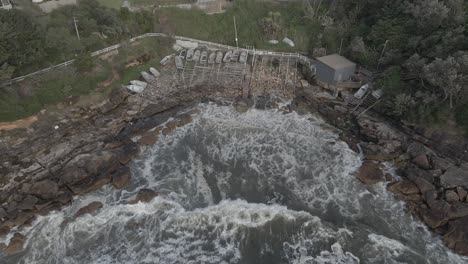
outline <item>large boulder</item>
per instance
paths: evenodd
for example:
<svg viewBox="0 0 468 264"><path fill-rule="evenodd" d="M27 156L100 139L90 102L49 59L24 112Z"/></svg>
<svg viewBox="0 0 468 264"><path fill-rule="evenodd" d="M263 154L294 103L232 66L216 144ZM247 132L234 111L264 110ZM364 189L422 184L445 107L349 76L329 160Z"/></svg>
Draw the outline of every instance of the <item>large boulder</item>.
<svg viewBox="0 0 468 264"><path fill-rule="evenodd" d="M434 229L439 227L445 225L449 219L448 215L450 210L450 205L446 202L442 200L437 200L432 202L430 208L426 208L421 211L421 217L424 222L430 227Z"/></svg>
<svg viewBox="0 0 468 264"><path fill-rule="evenodd" d="M57 194L59 190L58 184L56 182L49 180L44 180L42 181L34 182L30 190L30 193L43 199L51 199L57 196Z"/></svg>
<svg viewBox="0 0 468 264"><path fill-rule="evenodd" d="M112 176L112 181L111 181L113 186L118 189L121 189L127 185L131 178L131 173L130 168L126 166L123 166L117 170Z"/></svg>
<svg viewBox="0 0 468 264"><path fill-rule="evenodd" d="M401 141L405 139L405 136L401 133L400 133L395 129L388 124L384 122L371 120L366 118L361 118L357 119L361 135L366 136L369 141L378 142L382 140L399 140Z"/></svg>
<svg viewBox="0 0 468 264"><path fill-rule="evenodd" d="M411 161L415 164L420 168L426 170L430 170L431 168L431 166L428 158L426 154L422 154L417 156Z"/></svg>
<svg viewBox="0 0 468 264"><path fill-rule="evenodd" d="M389 149L389 148L378 145L374 143L368 143L364 142L359 144L362 150L362 152L365 158L369 160L384 161L392 160L398 157L400 154L393 149Z"/></svg>
<svg viewBox="0 0 468 264"><path fill-rule="evenodd" d="M466 198L468 193L465 189L461 187L457 187L457 193L459 197L459 200L462 201L466 201Z"/></svg>
<svg viewBox="0 0 468 264"><path fill-rule="evenodd" d="M454 167L448 168L446 172L441 176L440 177L440 182L443 187L448 188L454 188L460 186L465 187L463 188L468 188L468 168L464 166L460 167Z"/></svg>
<svg viewBox="0 0 468 264"><path fill-rule="evenodd" d="M76 219L77 218L86 214L92 214L99 209L103 207L103 205L101 202L95 201L96 202L91 202L91 203L79 209L75 215Z"/></svg>
<svg viewBox="0 0 468 264"><path fill-rule="evenodd" d="M453 190L447 190L445 193L445 200L450 203L457 202L459 201L459 198L458 193Z"/></svg>
<svg viewBox="0 0 468 264"><path fill-rule="evenodd" d="M427 155L431 153L430 149L429 149L424 145L418 142L411 142L407 147L406 152L413 158L415 158L422 155Z"/></svg>
<svg viewBox="0 0 468 264"><path fill-rule="evenodd" d="M441 158L435 155L432 155L431 159L434 169L439 169L437 170L445 171L451 167L455 166L454 165L454 164L451 160L447 159Z"/></svg>
<svg viewBox="0 0 468 264"><path fill-rule="evenodd" d="M23 235L19 233L15 233L11 239L9 245L4 249L4 253L7 255L13 255L23 251L23 248L26 241L26 237Z"/></svg>
<svg viewBox="0 0 468 264"><path fill-rule="evenodd" d="M90 177L80 182L75 184L67 185L70 190L76 195L80 195L86 193L97 190L111 182L111 179L110 174L104 173L102 173L94 177Z"/></svg>
<svg viewBox="0 0 468 264"><path fill-rule="evenodd" d="M397 182L393 184L389 184L388 189L390 191L394 193L399 193L407 195L415 194L419 194L420 192L419 187L418 189L417 185L412 182L406 180L402 180L404 181Z"/></svg>
<svg viewBox="0 0 468 264"><path fill-rule="evenodd" d="M468 255L468 216L466 216L461 218L449 221L448 224L448 230L444 236L444 241L449 248L453 249L456 253L464 255Z"/></svg>
<svg viewBox="0 0 468 264"><path fill-rule="evenodd" d="M150 202L154 197L158 196L158 193L150 189L141 189L138 193L136 197L131 202L130 200L130 204L135 204L141 201L141 202L146 203Z"/></svg>
<svg viewBox="0 0 468 264"><path fill-rule="evenodd" d="M362 182L366 184L374 184L380 182L385 181L385 178L383 173L378 164L374 162L370 161L364 161L359 170L357 173L357 178Z"/></svg>
<svg viewBox="0 0 468 264"><path fill-rule="evenodd" d="M36 204L38 203L39 199L36 197L31 195L27 195L17 206L18 209L21 210L32 210L34 209Z"/></svg>

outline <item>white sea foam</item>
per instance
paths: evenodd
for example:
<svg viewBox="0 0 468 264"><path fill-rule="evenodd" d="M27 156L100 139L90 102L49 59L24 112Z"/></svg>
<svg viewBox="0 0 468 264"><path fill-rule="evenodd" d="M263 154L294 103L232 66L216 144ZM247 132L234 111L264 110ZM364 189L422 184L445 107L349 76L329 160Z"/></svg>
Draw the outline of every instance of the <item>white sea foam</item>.
<svg viewBox="0 0 468 264"><path fill-rule="evenodd" d="M110 187L76 199L74 205L58 213L39 218L30 229L23 231L29 238L26 253L3 259L8 263L224 263L391 263L466 263L467 259L451 253L421 224L404 211L404 204L395 200L382 183L366 189L352 174L361 163L360 157L339 140L335 131L318 118L310 115L285 114L277 111L250 110L242 114L235 112L232 107L222 107L206 104L200 106L200 114L190 123L161 138L155 146L149 149L132 165L133 178L129 186L119 192ZM149 188L160 192L161 196L146 204L127 205L140 188ZM72 215L82 206L96 200L104 203L104 207L94 216L86 215L75 220ZM388 172L395 173L389 166Z"/></svg>

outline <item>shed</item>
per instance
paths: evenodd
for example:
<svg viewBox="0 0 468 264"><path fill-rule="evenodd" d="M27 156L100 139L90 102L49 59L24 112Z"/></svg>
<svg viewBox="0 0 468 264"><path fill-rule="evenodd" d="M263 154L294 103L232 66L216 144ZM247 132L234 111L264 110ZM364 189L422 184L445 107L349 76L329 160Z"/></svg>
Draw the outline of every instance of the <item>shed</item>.
<svg viewBox="0 0 468 264"><path fill-rule="evenodd" d="M356 64L352 62L344 57L337 54L329 55L317 58L316 69L316 78L321 82L334 85L339 82L347 80L354 75L356 68Z"/></svg>

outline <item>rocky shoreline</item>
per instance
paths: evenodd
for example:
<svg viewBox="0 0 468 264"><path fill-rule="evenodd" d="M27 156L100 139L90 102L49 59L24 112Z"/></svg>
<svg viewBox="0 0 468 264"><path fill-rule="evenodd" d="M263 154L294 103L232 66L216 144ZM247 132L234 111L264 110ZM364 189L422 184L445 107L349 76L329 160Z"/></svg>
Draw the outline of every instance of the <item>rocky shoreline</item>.
<svg viewBox="0 0 468 264"><path fill-rule="evenodd" d="M64 119L58 120L59 128L55 130L50 122L38 122L22 134L6 135L0 143L0 170L2 177L0 184L0 238L9 235L11 239L8 245L0 244L0 250L9 255L22 251L26 238L17 231L31 224L37 215L45 215L72 203L74 195L82 195L108 184L118 189L124 188L132 176L128 164L144 147L155 144L160 134L167 134L179 127L191 122L191 112L177 114L200 102L224 99L228 102L233 102L238 111L245 111L253 105L253 101L241 99L237 90L203 86L174 94L171 99L154 104L138 97L130 96L121 90L114 90L104 102L86 107L69 107ZM363 154L365 162L355 176L365 184L387 181L389 190L406 203L409 211L424 222L436 233L442 235L447 246L462 255L468 255L468 165L464 159L453 160L453 156L459 155L460 151L453 148L432 147L434 140L415 134L413 128L396 127L381 117L370 115L357 119L338 101L320 97L306 89L299 89L290 109L299 113L318 113L342 131L341 138L354 150ZM385 175L381 169L384 162L393 162L401 178L395 179L390 175ZM133 202L148 201L158 194L153 190L142 189ZM77 213L76 217L93 212L103 206L98 201L81 208ZM274 107L276 101L265 98L256 98L255 107L261 109Z"/></svg>
<svg viewBox="0 0 468 264"><path fill-rule="evenodd" d="M388 191L393 192L398 199L405 201L409 212L424 223L437 234L443 236L443 240L447 246L455 252L462 255L468 256L468 155L464 155L467 149L466 138L456 137L452 138L439 134L437 140L437 133L420 130L424 133L418 134L418 129L394 125L380 116L370 113L359 118L352 115L337 101L319 99L307 91L301 91L293 105L296 111L307 111L318 112L330 123L340 128L342 132L341 137L356 152L362 153L364 161L356 176L362 183L371 185L380 182L388 182L387 187ZM390 162L396 167L397 179L388 174L384 174L382 169L385 162Z"/></svg>
<svg viewBox="0 0 468 264"><path fill-rule="evenodd" d="M232 100L239 95L228 88L203 86L190 88L190 91L181 91L175 94L168 100L155 104L135 96L130 96L122 89L113 90L107 99L96 105L92 104L86 107L70 106L60 119L53 122L46 120L38 121L26 131L3 135L0 144L0 171L2 176L0 183L0 238L12 235L8 245L0 242L0 250L8 256L22 251L26 238L17 231L30 226L38 215L44 215L71 204L74 196L88 193L109 184L118 189L125 187L132 177L128 164L140 151L145 146L154 144L158 139L159 133L167 134L179 127L191 122L191 113L178 114L182 109L187 109L201 101L222 98ZM103 206L98 203L92 203L79 210L76 217L86 213L90 213ZM142 193L135 198L135 202L148 200L148 190L141 190ZM134 137L140 138L137 142L132 141Z"/></svg>

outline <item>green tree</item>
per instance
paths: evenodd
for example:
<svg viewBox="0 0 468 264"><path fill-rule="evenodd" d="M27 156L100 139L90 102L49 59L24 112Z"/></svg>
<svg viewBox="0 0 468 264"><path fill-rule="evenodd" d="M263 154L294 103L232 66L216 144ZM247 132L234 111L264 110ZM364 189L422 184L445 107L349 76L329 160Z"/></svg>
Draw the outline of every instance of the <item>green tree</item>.
<svg viewBox="0 0 468 264"><path fill-rule="evenodd" d="M78 73L85 73L89 72L93 69L95 65L95 61L93 57L88 53L85 53L78 56L73 64L73 65Z"/></svg>
<svg viewBox="0 0 468 264"><path fill-rule="evenodd" d="M45 35L41 27L33 22L25 13L15 9L8 11L0 10L0 65L4 65L4 62L17 69L27 65L33 65L41 61L45 55L44 44L45 40L44 37Z"/></svg>

